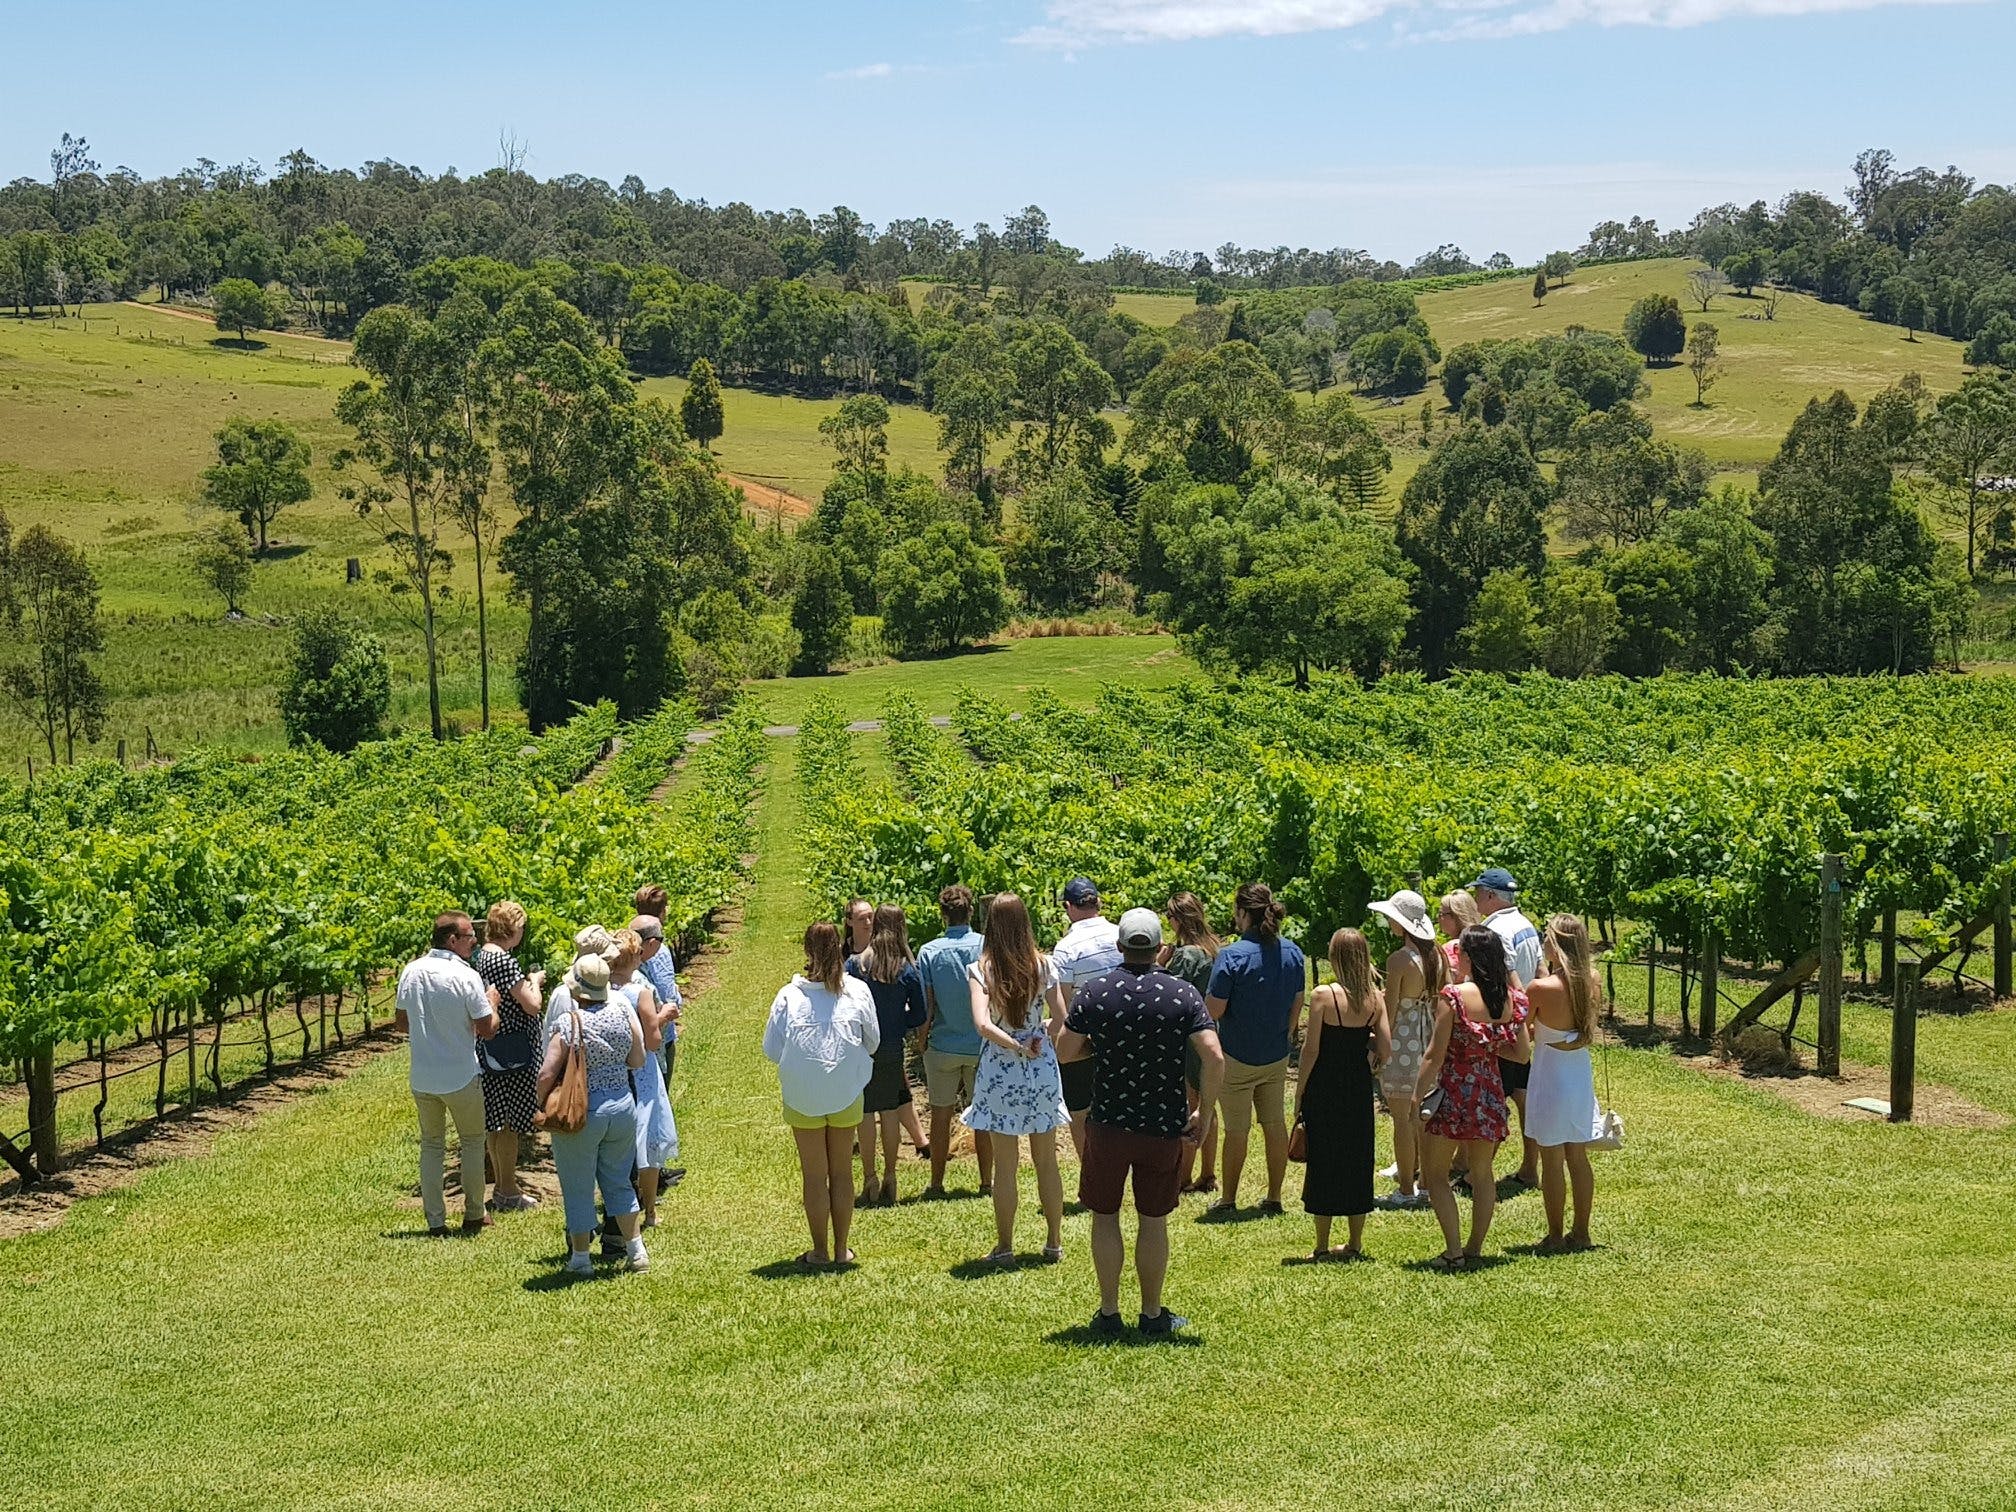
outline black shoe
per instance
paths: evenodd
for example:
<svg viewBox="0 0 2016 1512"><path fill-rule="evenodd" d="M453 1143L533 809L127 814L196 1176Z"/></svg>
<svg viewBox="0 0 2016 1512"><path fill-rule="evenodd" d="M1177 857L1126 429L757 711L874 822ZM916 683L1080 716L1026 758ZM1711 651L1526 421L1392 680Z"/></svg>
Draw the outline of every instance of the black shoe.
<svg viewBox="0 0 2016 1512"><path fill-rule="evenodd" d="M1125 1325L1119 1313L1109 1314L1100 1311L1095 1313L1089 1325L1090 1332L1103 1337L1118 1337L1124 1333Z"/></svg>
<svg viewBox="0 0 2016 1512"><path fill-rule="evenodd" d="M1139 1327L1142 1334L1148 1337L1168 1337L1189 1326L1189 1320L1165 1308L1153 1317L1142 1316L1139 1321Z"/></svg>
<svg viewBox="0 0 2016 1512"><path fill-rule="evenodd" d="M661 1173L661 1188L669 1188L677 1185L682 1181L687 1173L685 1167L667 1167Z"/></svg>

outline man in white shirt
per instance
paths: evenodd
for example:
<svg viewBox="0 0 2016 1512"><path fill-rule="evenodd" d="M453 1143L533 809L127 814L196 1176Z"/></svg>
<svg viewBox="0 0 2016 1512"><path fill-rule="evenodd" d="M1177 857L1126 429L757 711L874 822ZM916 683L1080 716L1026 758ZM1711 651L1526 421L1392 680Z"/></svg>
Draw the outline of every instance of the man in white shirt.
<svg viewBox="0 0 2016 1512"><path fill-rule="evenodd" d="M1544 947L1538 930L1517 906L1518 884L1506 868L1492 867L1482 871L1470 888L1484 922L1504 943L1508 969L1521 987L1531 984L1540 975ZM1525 1133L1527 1087L1530 1076L1530 1062L1500 1053L1499 1068L1507 1097L1519 1114L1522 1133L1522 1162L1515 1178L1529 1188L1539 1184L1539 1147Z"/></svg>
<svg viewBox="0 0 2016 1512"><path fill-rule="evenodd" d="M1116 969L1122 963L1117 924L1101 916L1101 900L1097 886L1088 878L1078 876L1065 885L1062 896L1063 909L1071 924L1052 951L1052 963L1068 1009L1078 987ZM1060 1067L1063 1095L1069 1115L1073 1146L1081 1162L1084 1158L1086 1124L1095 1094L1096 1063L1090 1058L1063 1063Z"/></svg>
<svg viewBox="0 0 2016 1512"><path fill-rule="evenodd" d="M486 987L470 962L477 941L472 921L466 913L447 912L434 919L431 950L405 967L398 982L395 1024L410 1034L409 1082L420 1124L420 1184L428 1232L438 1238L448 1233L444 1188L446 1124L452 1118L458 1138L464 1211L462 1232L479 1234L489 1221L484 1209L484 1110L475 1041L494 1037L498 1028L496 989Z"/></svg>

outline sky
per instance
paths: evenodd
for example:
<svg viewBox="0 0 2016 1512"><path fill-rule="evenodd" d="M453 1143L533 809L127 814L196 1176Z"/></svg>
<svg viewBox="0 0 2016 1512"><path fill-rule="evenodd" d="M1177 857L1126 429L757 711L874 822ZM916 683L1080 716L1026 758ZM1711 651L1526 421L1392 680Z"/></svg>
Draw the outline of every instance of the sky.
<svg viewBox="0 0 2016 1512"><path fill-rule="evenodd" d="M638 177L691 199L817 211L844 203L874 223L911 215L994 224L1031 202L1045 208L1058 239L1094 255L1122 243L1154 253L1223 244L1361 248L1403 262L1451 241L1479 260L1501 250L1522 261L1581 242L1597 220L1647 215L1672 228L1703 205L1816 187L1840 197L1859 149L1885 145L1903 165L1957 165L1980 181L2016 181L2016 111L1970 60L2006 59L2016 47L2016 0L855 0L530 4L522 0L146 5L70 0L42 66L10 68L0 96L0 179L48 175L47 151L65 131L87 137L99 162L155 176L207 159L272 165L297 146L332 167L388 157L432 172L491 168L508 132L539 176Z"/></svg>

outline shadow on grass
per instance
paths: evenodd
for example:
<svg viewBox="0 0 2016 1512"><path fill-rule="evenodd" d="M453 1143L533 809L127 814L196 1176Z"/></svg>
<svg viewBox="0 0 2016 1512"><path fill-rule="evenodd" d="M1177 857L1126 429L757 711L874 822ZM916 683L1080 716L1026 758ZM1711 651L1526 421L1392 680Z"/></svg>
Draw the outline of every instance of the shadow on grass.
<svg viewBox="0 0 2016 1512"><path fill-rule="evenodd" d="M443 1240L462 1237L458 1229L451 1227L445 1234L437 1235L424 1228L381 1232L379 1238L386 1240L398 1241L411 1240Z"/></svg>
<svg viewBox="0 0 2016 1512"><path fill-rule="evenodd" d="M941 1190L934 1192L927 1189L899 1199L897 1207L968 1202L984 1198L991 1198L991 1192L982 1192L975 1189Z"/></svg>
<svg viewBox="0 0 2016 1512"><path fill-rule="evenodd" d="M297 543L271 544L261 553L257 554L258 560L268 562L286 561L303 555L311 549L308 545Z"/></svg>
<svg viewBox="0 0 2016 1512"><path fill-rule="evenodd" d="M1511 1257L1502 1253L1471 1258L1460 1271L1446 1272L1452 1275L1467 1275L1495 1269L1512 1263ZM1438 1257L1432 1256L1419 1259L1400 1262L1401 1268L1408 1271L1441 1274L1435 1262Z"/></svg>
<svg viewBox="0 0 2016 1512"><path fill-rule="evenodd" d="M1088 1322L1056 1330L1044 1336L1044 1342L1069 1347L1092 1348L1196 1348L1203 1346L1204 1338L1193 1331L1161 1335L1146 1335L1131 1327L1118 1334L1107 1334L1094 1329Z"/></svg>
<svg viewBox="0 0 2016 1512"><path fill-rule="evenodd" d="M1284 1213L1262 1211L1259 1207L1245 1208L1226 1208L1215 1204L1206 1208L1192 1221L1202 1225L1242 1224L1282 1217Z"/></svg>
<svg viewBox="0 0 2016 1512"><path fill-rule="evenodd" d="M528 1277L521 1283L522 1289L535 1294L565 1290L578 1284L590 1284L603 1277L601 1272L582 1273L567 1271L564 1266L564 1256L550 1262L551 1268Z"/></svg>
<svg viewBox="0 0 2016 1512"><path fill-rule="evenodd" d="M947 1274L954 1279L965 1281L979 1280L994 1276L1010 1274L1027 1267L1046 1268L1059 1263L1048 1259L1039 1252L1020 1252L1004 1260L981 1257L958 1262L948 1268Z"/></svg>
<svg viewBox="0 0 2016 1512"><path fill-rule="evenodd" d="M1506 1246L1505 1257L1535 1258L1544 1260L1598 1253L1605 1247L1594 1243L1578 1249L1569 1249L1564 1247L1546 1248L1540 1241L1530 1243Z"/></svg>
<svg viewBox="0 0 2016 1512"><path fill-rule="evenodd" d="M752 1268L748 1274L756 1279L771 1280L800 1279L847 1273L859 1268L859 1260L818 1262L804 1260L801 1256L769 1262Z"/></svg>
<svg viewBox="0 0 2016 1512"><path fill-rule="evenodd" d="M270 343L248 337L244 338L219 336L211 339L208 344L215 348L232 351L257 352L267 350Z"/></svg>
<svg viewBox="0 0 2016 1512"><path fill-rule="evenodd" d="M1281 1259L1280 1264L1284 1267L1319 1266L1326 1265L1347 1266L1372 1262L1374 1257L1362 1252L1351 1254L1331 1251L1323 1253L1310 1253L1287 1256Z"/></svg>

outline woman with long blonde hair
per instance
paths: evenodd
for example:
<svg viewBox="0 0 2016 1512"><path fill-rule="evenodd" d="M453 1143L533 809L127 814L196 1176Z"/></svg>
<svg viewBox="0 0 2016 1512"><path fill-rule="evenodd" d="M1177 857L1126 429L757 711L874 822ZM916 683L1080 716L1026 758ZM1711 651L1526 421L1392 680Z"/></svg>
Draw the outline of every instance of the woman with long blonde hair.
<svg viewBox="0 0 2016 1512"><path fill-rule="evenodd" d="M1302 1200L1315 1225L1315 1261L1359 1259L1365 1218L1374 1205L1374 1080L1390 1049L1383 994L1373 969L1367 937L1355 928L1339 928L1329 940L1329 958L1334 981L1317 987L1310 997L1308 1023L1302 1046L1295 1119L1304 1127L1307 1161ZM1333 1249L1329 1243L1333 1219L1340 1215L1348 1219L1349 1243Z"/></svg>
<svg viewBox="0 0 2016 1512"><path fill-rule="evenodd" d="M1044 1259L1053 1263L1062 1257L1063 1192L1055 1132L1069 1123L1054 1044L1067 1008L1050 960L1038 949L1027 907L1018 895L1004 892L993 899L980 959L968 969L972 1016L983 1043L972 1100L963 1117L970 1128L991 1136L997 1242L986 1258L997 1265L1014 1262L1014 1227L1018 1204L1018 1140L1027 1138L1047 1227Z"/></svg>
<svg viewBox="0 0 2016 1512"><path fill-rule="evenodd" d="M1189 891L1179 891L1167 900L1166 911L1173 927L1173 939L1162 948L1158 964L1204 994L1208 986L1212 968L1223 942L1211 928L1203 902ZM1213 1106L1205 1110L1205 1120L1198 1143L1184 1145L1180 1191L1205 1193L1217 1191L1216 1162L1217 1108ZM1199 1105L1202 1067L1195 1049L1185 1044L1186 1097L1193 1113ZM1196 1173L1201 1152L1201 1175Z"/></svg>
<svg viewBox="0 0 2016 1512"><path fill-rule="evenodd" d="M1598 1114L1590 1049L1596 1037L1601 992L1585 925L1571 914L1550 917L1543 933L1543 975L1527 990L1534 1022L1533 1064L1524 1132L1540 1146L1541 1186L1549 1234L1538 1247L1544 1252L1590 1248L1589 1222L1593 1196L1593 1175L1587 1147L1597 1130ZM1572 1185L1573 1227L1564 1233L1568 1191Z"/></svg>

